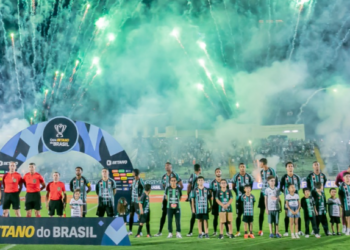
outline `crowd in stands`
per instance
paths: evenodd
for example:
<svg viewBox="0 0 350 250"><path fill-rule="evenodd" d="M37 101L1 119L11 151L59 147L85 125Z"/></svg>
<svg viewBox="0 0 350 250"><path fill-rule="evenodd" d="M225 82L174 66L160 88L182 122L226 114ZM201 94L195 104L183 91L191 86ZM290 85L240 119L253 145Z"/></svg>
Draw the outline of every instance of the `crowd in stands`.
<svg viewBox="0 0 350 250"><path fill-rule="evenodd" d="M232 141L230 147L225 150L221 150L212 145L208 146L203 139L191 137L183 138L139 138L134 140L133 147L137 149L137 154L133 161L134 168L138 168L144 171L151 171L159 168L163 168L164 162L170 161L174 166L185 167L193 166L194 163L199 163L204 170L213 167L218 167L238 164L240 162L246 163L248 168L254 163L254 159L259 155L267 157L278 156L281 162L293 161L296 165L303 162L305 158L315 158L315 147L318 143L314 140L290 140L285 136L272 136L266 139L255 140L252 142L241 143L237 141Z"/></svg>

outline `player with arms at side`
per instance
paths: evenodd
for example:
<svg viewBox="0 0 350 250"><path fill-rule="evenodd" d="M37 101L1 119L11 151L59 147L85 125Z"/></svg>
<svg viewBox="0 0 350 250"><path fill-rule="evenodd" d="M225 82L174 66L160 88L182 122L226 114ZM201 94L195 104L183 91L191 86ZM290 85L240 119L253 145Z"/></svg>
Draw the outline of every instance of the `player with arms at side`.
<svg viewBox="0 0 350 250"><path fill-rule="evenodd" d="M215 178L210 184L209 191L210 189L212 200L213 205L212 208L212 215L214 216L213 223L214 232L212 236L217 236L217 229L219 213L219 206L217 202L216 201L216 195L219 190L221 190L221 177L222 173L220 168L216 168L215 171ZM228 223L225 223L226 231L227 234L229 234L229 232ZM229 189L229 187L227 184L227 189Z"/></svg>
<svg viewBox="0 0 350 250"><path fill-rule="evenodd" d="M83 169L83 168L79 166L78 165L75 169L76 175L70 182L70 191L75 192L76 188L80 190L80 198L83 202L83 217L85 217L87 212L87 195L91 190L91 185L89 181L83 176L82 177Z"/></svg>
<svg viewBox="0 0 350 250"><path fill-rule="evenodd" d="M239 173L234 176L232 180L232 187L236 195L236 211L237 215L236 220L236 226L237 232L234 237L236 237L240 236L240 229L241 221L243 213L243 206L242 202L240 198L243 193L244 195L244 187L247 185L251 185L251 189L253 188L253 184L254 180L252 176L250 174L246 173L246 167L244 163L240 163L239 166Z"/></svg>
<svg viewBox="0 0 350 250"><path fill-rule="evenodd" d="M340 186L344 181L344 174L346 173L350 173L350 165L349 165L347 170L345 170L339 173L336 178L335 184L339 187L340 187ZM345 233L347 232L347 229L345 216L346 215L342 214L342 220L343 228L342 232ZM349 226L350 228L350 225Z"/></svg>
<svg viewBox="0 0 350 250"><path fill-rule="evenodd" d="M81 196L81 192L80 189L76 189L73 194L73 196L70 202L71 213L71 217L83 217L83 202L80 197Z"/></svg>
<svg viewBox="0 0 350 250"><path fill-rule="evenodd" d="M98 205L96 215L99 217L104 217L105 212L109 218L114 216L114 197L116 193L116 185L115 181L111 178L109 176L109 171L107 168L103 168L101 174L102 172L102 179L100 179L96 185L96 193L98 196Z"/></svg>
<svg viewBox="0 0 350 250"><path fill-rule="evenodd" d="M245 193L241 196L241 200L243 204L243 219L245 231L244 237L245 239L252 238L254 239L255 237L253 233L254 210L255 198L253 194L251 194L251 186L247 184L244 188Z"/></svg>
<svg viewBox="0 0 350 250"><path fill-rule="evenodd" d="M192 211L192 206L191 193L197 186L197 179L201 173L201 167L199 164L195 164L194 167L194 173L192 174L191 175L188 181L187 192L188 197L187 201L189 201L191 210ZM193 229L196 217L196 214L192 212L191 218L190 223L190 229L188 235L187 233L187 237L191 237L193 234Z"/></svg>
<svg viewBox="0 0 350 250"><path fill-rule="evenodd" d="M307 186L311 191L315 190L315 183L319 182L321 183L323 187L325 187L327 180L327 178L325 174L321 172L320 166L319 162L315 161L313 163L313 172L308 175L306 180L307 184Z"/></svg>
<svg viewBox="0 0 350 250"><path fill-rule="evenodd" d="M204 177L200 176L197 178L197 182L198 186L193 190L191 194L192 204L192 212L196 214L196 218L198 221L198 226L199 234L198 238L203 238L203 232L204 234L204 238L209 239L208 231L208 227L209 213L211 209L212 204L210 190L205 187L204 186ZM204 224L204 233L203 230L202 228ZM208 205L209 202L209 207Z"/></svg>
<svg viewBox="0 0 350 250"><path fill-rule="evenodd" d="M340 185L338 193L342 204L343 210L343 214L344 214L347 226L347 231L345 234L345 235L350 236L350 173L344 173L343 178L344 178L344 182Z"/></svg>
<svg viewBox="0 0 350 250"><path fill-rule="evenodd" d="M136 213L138 217L139 218L140 218L139 213L139 202L144 191L144 183L143 179L139 176L140 173L138 169L134 169L133 171L134 179L132 184L131 193L131 201L129 219L129 235L132 235L132 229L134 221L134 214Z"/></svg>
<svg viewBox="0 0 350 250"><path fill-rule="evenodd" d="M280 189L282 193L283 191L285 197L289 194L288 187L290 184L294 184L296 191L295 191L298 195L301 188L301 179L298 175L294 174L294 164L291 162L286 162L285 166L287 173L281 178ZM285 234L282 236L288 236L289 224L290 220L288 217L288 210L286 206L287 205L284 206L285 212L285 216L284 220L285 228ZM299 216L298 221L298 235L304 235L304 234L301 230L301 219Z"/></svg>
<svg viewBox="0 0 350 250"><path fill-rule="evenodd" d="M219 239L224 239L223 232L223 230L224 224L228 224L229 230L229 238L234 238L232 228L232 206L233 196L231 190L228 189L228 184L226 180L222 179L220 183L220 185L221 189L216 193L216 197L215 197L217 204L218 202L218 206L220 221L220 234L218 238Z"/></svg>
<svg viewBox="0 0 350 250"><path fill-rule="evenodd" d="M262 183L262 187L259 199L258 208L260 208L259 219L259 230L258 234L259 236L263 236L263 226L265 210L265 196L264 198L265 189L269 186L267 180L268 177L271 176L275 177L275 184L277 188L278 183L278 179L275 170L272 168L268 167L266 158L263 158L259 160L259 164L262 169L260 172L261 181Z"/></svg>
<svg viewBox="0 0 350 250"><path fill-rule="evenodd" d="M23 178L23 182L26 187L27 191L27 192L25 200L25 209L27 212L27 217L31 217L32 215L32 209L36 210L35 211L35 215L36 217L40 217L40 211L42 207L41 202L41 196L40 191L44 190L46 186L45 182L43 178L40 174L35 171L36 166L35 163L30 163L29 166L29 173L25 174Z"/></svg>
<svg viewBox="0 0 350 250"><path fill-rule="evenodd" d="M146 184L144 189L144 193L142 194L139 202L140 220L138 231L136 236L134 237L139 238L142 231L142 228L144 224L146 224L147 234L147 238L151 238L150 227L150 200L149 195L151 191L151 186L150 184Z"/></svg>
<svg viewBox="0 0 350 250"><path fill-rule="evenodd" d="M165 193L167 203L168 223L168 229L169 233L167 238L172 238L173 236L173 228L172 226L173 218L175 215L176 229L176 238L182 238L181 233L181 210L180 205L182 194L182 189L178 186L177 185L177 179L174 175L170 180L171 184L170 186L166 188Z"/></svg>
<svg viewBox="0 0 350 250"><path fill-rule="evenodd" d="M274 236L273 232L275 231L275 237L277 238L281 238L278 227L279 221L279 213L281 212L281 208L280 191L275 185L275 179L273 176L269 176L268 179L269 187L265 189L265 202L266 212L268 215L268 219L270 234L270 238L274 238Z"/></svg>
<svg viewBox="0 0 350 250"><path fill-rule="evenodd" d="M170 186L170 179L174 177L176 178L176 183L180 188L182 191L183 185L182 181L178 174L172 171L172 166L170 162L166 162L165 167L166 173L163 175L162 180L163 189L166 190L166 188ZM168 208L167 207L166 193L163 198L162 205L162 215L160 221L160 225L158 233L155 235L153 236L157 237L162 235L162 230L166 220L167 212Z"/></svg>

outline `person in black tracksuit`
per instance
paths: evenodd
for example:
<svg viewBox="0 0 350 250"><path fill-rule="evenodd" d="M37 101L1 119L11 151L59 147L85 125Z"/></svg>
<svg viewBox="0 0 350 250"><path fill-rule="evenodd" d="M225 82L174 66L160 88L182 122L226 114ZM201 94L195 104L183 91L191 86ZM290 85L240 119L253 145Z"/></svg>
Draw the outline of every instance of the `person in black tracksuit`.
<svg viewBox="0 0 350 250"><path fill-rule="evenodd" d="M319 231L316 222L316 205L314 199L310 194L311 193L309 188L304 188L303 190L304 196L301 200L301 206L304 211L305 231L305 237L308 238L310 233L309 227L310 221L312 225L312 228L317 238L319 238Z"/></svg>
<svg viewBox="0 0 350 250"><path fill-rule="evenodd" d="M181 233L181 210L180 205L182 193L182 191L179 186L176 185L178 179L174 176L170 178L171 186L167 187L165 191L165 196L166 204L168 219L168 229L169 233L168 238L172 238L173 234L173 229L172 225L173 221L173 217L175 216L176 228L176 238L182 238Z"/></svg>
<svg viewBox="0 0 350 250"><path fill-rule="evenodd" d="M162 184L164 189L165 189L170 186L170 181L172 177L175 177L177 186L182 190L183 186L182 180L181 179L178 174L173 172L172 170L172 166L170 162L166 162L165 167L166 173L163 175L162 180ZM167 212L168 208L167 207L166 193L163 198L162 205L162 215L160 221L160 225L158 233L155 235L153 236L157 237L162 235L162 230L166 220Z"/></svg>

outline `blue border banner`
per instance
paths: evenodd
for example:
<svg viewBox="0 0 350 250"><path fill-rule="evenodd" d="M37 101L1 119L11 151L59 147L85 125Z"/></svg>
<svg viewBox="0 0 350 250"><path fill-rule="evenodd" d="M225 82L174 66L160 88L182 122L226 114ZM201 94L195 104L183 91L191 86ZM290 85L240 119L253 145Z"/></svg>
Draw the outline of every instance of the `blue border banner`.
<svg viewBox="0 0 350 250"><path fill-rule="evenodd" d="M117 246L131 246L123 218L68 218L5 218L3 216L0 220L0 244L54 244L63 245L67 244L72 245L94 245Z"/></svg>

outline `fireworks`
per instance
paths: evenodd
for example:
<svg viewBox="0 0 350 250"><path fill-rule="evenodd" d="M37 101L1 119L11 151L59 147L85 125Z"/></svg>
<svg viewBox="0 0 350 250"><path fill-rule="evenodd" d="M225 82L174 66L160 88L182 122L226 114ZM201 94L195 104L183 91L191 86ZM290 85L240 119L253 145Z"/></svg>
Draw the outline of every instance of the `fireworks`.
<svg viewBox="0 0 350 250"><path fill-rule="evenodd" d="M306 107L309 102L313 97L314 96L319 92L324 90L327 88L323 88L319 89L314 92L310 95L305 103L301 105L299 114L297 115L297 119L295 123L295 124L299 124L298 123L301 119L301 115L303 111L303 108Z"/></svg>
<svg viewBox="0 0 350 250"><path fill-rule="evenodd" d="M75 67L74 66L72 74L69 80L71 83L73 81L73 77L76 72L77 67L79 63L79 60L76 60Z"/></svg>
<svg viewBox="0 0 350 250"><path fill-rule="evenodd" d="M211 74L206 67L205 62L203 59L199 59L198 61L199 65L203 68L207 77L210 81L215 89L216 89L216 88L211 77Z"/></svg>
<svg viewBox="0 0 350 250"><path fill-rule="evenodd" d="M204 85L200 83L199 83L196 85L198 90L202 91L204 95L209 101L214 108L214 104L213 103L206 92L204 90Z"/></svg>
<svg viewBox="0 0 350 250"><path fill-rule="evenodd" d="M83 17L81 21L82 23L84 21L90 7L90 4L87 4Z"/></svg>
<svg viewBox="0 0 350 250"><path fill-rule="evenodd" d="M198 85L197 83L197 88L202 91L204 90L204 85L199 83Z"/></svg>
<svg viewBox="0 0 350 250"><path fill-rule="evenodd" d="M210 59L210 58L206 49L206 44L204 42L198 41L200 42L197 42L199 46L204 52L206 56L208 59L209 61Z"/></svg>
<svg viewBox="0 0 350 250"><path fill-rule="evenodd" d="M19 81L19 76L17 66L16 58L15 49L14 34L12 33L11 32L11 37L13 53L13 57L15 69L16 75L17 84L18 94L21 104L23 115L23 117L25 112L24 109L24 104L22 96L21 89Z"/></svg>
<svg viewBox="0 0 350 250"><path fill-rule="evenodd" d="M43 104L45 105L46 104L46 100L48 92L48 90L45 90L44 94L45 93Z"/></svg>
<svg viewBox="0 0 350 250"><path fill-rule="evenodd" d="M105 29L109 24L108 20L104 17L102 17L98 19L95 24L98 29L101 30Z"/></svg>
<svg viewBox="0 0 350 250"><path fill-rule="evenodd" d="M185 54L187 54L187 53L184 47L179 38L179 33L178 29L175 28L174 30L169 34L175 38L183 50L184 50Z"/></svg>
<svg viewBox="0 0 350 250"><path fill-rule="evenodd" d="M222 88L224 94L226 95L226 92L224 86L224 82L222 78L219 78L217 82L219 83Z"/></svg>

